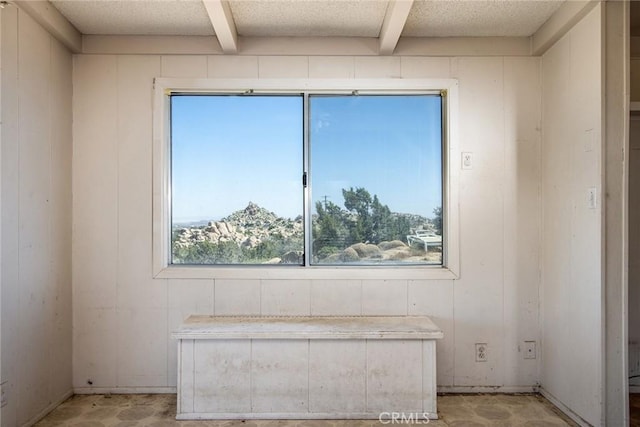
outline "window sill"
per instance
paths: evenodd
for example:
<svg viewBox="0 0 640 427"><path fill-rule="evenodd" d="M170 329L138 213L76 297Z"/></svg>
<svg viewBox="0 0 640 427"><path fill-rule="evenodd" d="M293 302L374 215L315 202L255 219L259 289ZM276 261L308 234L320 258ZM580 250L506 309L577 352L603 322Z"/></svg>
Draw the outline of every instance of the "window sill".
<svg viewBox="0 0 640 427"><path fill-rule="evenodd" d="M159 271L154 277L161 279L253 279L312 280L341 279L366 280L449 280L459 279L459 274L448 268L436 266L394 267L362 267L358 266L350 267L300 267L296 266L270 267L249 266L245 267L178 266L167 266Z"/></svg>

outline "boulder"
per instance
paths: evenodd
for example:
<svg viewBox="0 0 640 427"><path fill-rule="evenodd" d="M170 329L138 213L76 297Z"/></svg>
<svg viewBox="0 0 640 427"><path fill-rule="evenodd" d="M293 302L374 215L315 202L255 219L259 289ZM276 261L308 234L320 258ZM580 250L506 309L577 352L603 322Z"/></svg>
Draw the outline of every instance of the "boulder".
<svg viewBox="0 0 640 427"><path fill-rule="evenodd" d="M352 247L348 247L343 251L339 254L339 260L343 262L352 262L357 261L361 258L360 257L356 250Z"/></svg>
<svg viewBox="0 0 640 427"><path fill-rule="evenodd" d="M359 257L356 251L351 248L346 248L345 250L338 253L332 254L321 260L321 264L337 264L345 262L354 262L359 261Z"/></svg>
<svg viewBox="0 0 640 427"><path fill-rule="evenodd" d="M260 213L261 209L258 205L252 202L249 202L248 206L244 209L244 213L245 213L250 216L254 216Z"/></svg>
<svg viewBox="0 0 640 427"><path fill-rule="evenodd" d="M321 260L322 265L323 264L333 264L343 262L342 258L344 254L340 253L334 253Z"/></svg>
<svg viewBox="0 0 640 427"><path fill-rule="evenodd" d="M397 261L406 259L411 257L411 249L407 247L400 247L398 248L393 248L385 251L383 255L384 259L393 260Z"/></svg>
<svg viewBox="0 0 640 427"><path fill-rule="evenodd" d="M253 236L251 236L245 240L244 241L242 244L242 246L252 248L256 247L260 242L260 241L257 237Z"/></svg>
<svg viewBox="0 0 640 427"><path fill-rule="evenodd" d="M382 253L379 247L372 244L358 243L351 246L346 249L353 249L357 254L359 258L382 258Z"/></svg>
<svg viewBox="0 0 640 427"><path fill-rule="evenodd" d="M224 235L228 235L229 233L225 222L216 222L216 226L220 234L224 236Z"/></svg>
<svg viewBox="0 0 640 427"><path fill-rule="evenodd" d="M381 250L385 251L391 249L402 247L407 247L407 245L403 242L399 240L395 240L391 241L384 241L379 243L378 246Z"/></svg>

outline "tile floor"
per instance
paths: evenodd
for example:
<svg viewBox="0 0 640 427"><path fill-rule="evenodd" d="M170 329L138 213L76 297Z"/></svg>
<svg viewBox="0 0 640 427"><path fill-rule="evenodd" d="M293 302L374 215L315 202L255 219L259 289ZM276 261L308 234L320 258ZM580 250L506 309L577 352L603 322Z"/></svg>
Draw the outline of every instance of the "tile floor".
<svg viewBox="0 0 640 427"><path fill-rule="evenodd" d="M172 394L154 395L77 395L67 400L36 425L40 427L60 426L71 427L172 427L318 427L364 427L383 426L378 420L340 420L326 421L322 420L222 421L175 421L176 396ZM508 395L502 394L486 394L464 395L451 394L438 397L439 420L429 422L434 426L460 426L469 427L480 426L495 427L528 426L577 426L541 395L531 394Z"/></svg>

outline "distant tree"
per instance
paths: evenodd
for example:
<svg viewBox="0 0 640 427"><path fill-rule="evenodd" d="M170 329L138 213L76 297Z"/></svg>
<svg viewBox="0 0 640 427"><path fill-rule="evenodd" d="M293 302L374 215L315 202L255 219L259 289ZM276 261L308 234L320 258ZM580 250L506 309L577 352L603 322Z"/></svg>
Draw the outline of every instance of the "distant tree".
<svg viewBox="0 0 640 427"><path fill-rule="evenodd" d="M375 194L371 206L372 222L373 224L371 240L376 243L387 240L393 240L394 234L395 234L394 219L388 206L381 203Z"/></svg>
<svg viewBox="0 0 640 427"><path fill-rule="evenodd" d="M314 222L313 238L314 236L313 247L315 255L330 253L330 248L343 244L348 234L345 222L345 217L344 213L340 207L329 201L322 202L318 201L316 205L317 218Z"/></svg>
<svg viewBox="0 0 640 427"><path fill-rule="evenodd" d="M442 207L437 207L433 209L434 216L432 222L434 226L436 234L441 235L442 235L443 228L442 219Z"/></svg>
<svg viewBox="0 0 640 427"><path fill-rule="evenodd" d="M406 236L411 233L411 223L410 219L406 216L402 215L398 215L393 218L391 230L389 234L388 241L397 240L406 241Z"/></svg>
<svg viewBox="0 0 640 427"><path fill-rule="evenodd" d="M343 189L344 205L349 212L356 214L349 226L350 244L361 242L370 241L373 233L373 222L371 216L370 208L372 200L369 192L363 188L355 188L351 187L349 190Z"/></svg>
<svg viewBox="0 0 640 427"><path fill-rule="evenodd" d="M365 188L348 189L350 190L343 189L343 194L345 201L345 208L351 212L357 214L355 222L350 229L351 243L368 242L375 244L386 241L401 239L409 232L409 224L407 218L394 217L389 207L381 202L375 194L372 198L369 192Z"/></svg>
<svg viewBox="0 0 640 427"><path fill-rule="evenodd" d="M372 244L377 244L383 241L405 240L410 231L412 225L410 216L401 214L393 214L388 206L382 203L376 194L372 196L365 188L352 188L342 190L344 201L344 209L329 201L316 201L316 213L313 220L313 255L319 259L323 259L356 243L368 242Z"/></svg>

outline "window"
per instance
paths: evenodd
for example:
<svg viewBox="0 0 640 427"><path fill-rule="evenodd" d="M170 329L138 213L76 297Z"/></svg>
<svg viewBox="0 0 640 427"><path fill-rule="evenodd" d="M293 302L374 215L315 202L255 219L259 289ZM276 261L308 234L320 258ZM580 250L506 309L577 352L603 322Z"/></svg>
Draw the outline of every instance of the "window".
<svg viewBox="0 0 640 427"><path fill-rule="evenodd" d="M308 80L297 89L293 83L268 87L275 82L253 81L251 89L229 88L229 83L210 81L202 89L190 84L156 90L154 189L154 260L156 273L171 269L196 270L209 266L209 271L240 266L280 270L284 267L331 268L341 267L396 268L437 267L448 270L457 262L457 255L451 249L457 239L455 203L450 203L454 178L447 161L451 150L451 89L456 87L453 81L446 80L437 87L425 87L424 81L412 89L410 80L380 88L380 81L368 88L358 81L345 82L337 88L310 87ZM157 79L156 84L171 86L177 82Z"/></svg>
<svg viewBox="0 0 640 427"><path fill-rule="evenodd" d="M338 264L423 264L442 265L442 217L442 97L439 93L416 95L309 95L309 129L311 224L311 264L333 265Z"/></svg>
<svg viewBox="0 0 640 427"><path fill-rule="evenodd" d="M302 184L303 168L303 128L301 96L223 95L173 95L171 99L171 158L172 222L171 263L179 264L302 264L304 249L303 198Z"/></svg>

